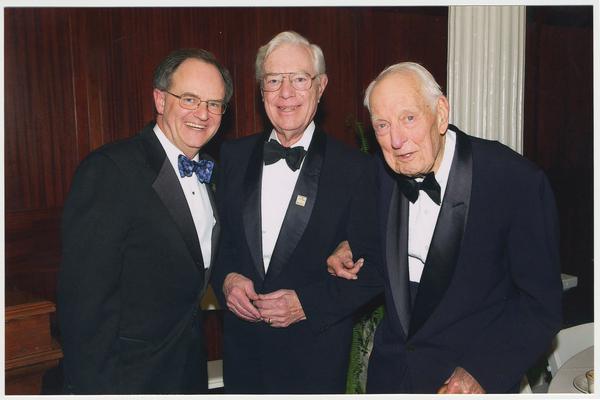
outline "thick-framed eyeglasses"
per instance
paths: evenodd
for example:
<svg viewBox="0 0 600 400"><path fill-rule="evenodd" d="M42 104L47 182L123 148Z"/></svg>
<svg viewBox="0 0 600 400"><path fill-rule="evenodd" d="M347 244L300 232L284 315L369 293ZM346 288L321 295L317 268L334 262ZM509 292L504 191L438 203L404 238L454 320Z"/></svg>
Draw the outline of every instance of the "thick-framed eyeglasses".
<svg viewBox="0 0 600 400"><path fill-rule="evenodd" d="M208 112L219 115L223 115L227 108L227 103L219 100L202 100L197 97L188 94L178 95L165 90L165 92L179 99L179 105L183 108L189 110L195 110L199 108L202 103L206 103Z"/></svg>
<svg viewBox="0 0 600 400"><path fill-rule="evenodd" d="M280 89L284 79L284 77L287 77L294 89L302 91L310 89L312 85L313 80L319 76L319 74L312 76L310 74L303 72L295 72L293 73L268 73L263 76L261 83L262 90L266 92L272 92Z"/></svg>

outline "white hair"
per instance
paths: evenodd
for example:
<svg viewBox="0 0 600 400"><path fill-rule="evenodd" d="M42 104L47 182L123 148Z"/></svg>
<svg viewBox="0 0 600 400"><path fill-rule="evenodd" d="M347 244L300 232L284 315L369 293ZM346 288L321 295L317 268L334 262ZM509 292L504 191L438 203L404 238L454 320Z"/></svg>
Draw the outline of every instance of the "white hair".
<svg viewBox="0 0 600 400"><path fill-rule="evenodd" d="M317 74L325 74L325 69L326 69L324 56L322 50L318 45L310 43L306 38L294 31L285 31L278 34L274 37L266 44L260 47L257 54L255 64L255 74L257 81L261 80L264 72L263 69L265 59L278 47L284 44L296 44L306 46L310 51L314 67Z"/></svg>
<svg viewBox="0 0 600 400"><path fill-rule="evenodd" d="M418 63L410 62L402 62L390 66L385 69L370 83L365 92L363 104L370 111L370 95L375 85L387 76L393 73L399 73L406 72L411 73L419 79L422 92L425 97L428 104L433 110L436 109L436 102L439 97L443 95L440 86L428 70Z"/></svg>

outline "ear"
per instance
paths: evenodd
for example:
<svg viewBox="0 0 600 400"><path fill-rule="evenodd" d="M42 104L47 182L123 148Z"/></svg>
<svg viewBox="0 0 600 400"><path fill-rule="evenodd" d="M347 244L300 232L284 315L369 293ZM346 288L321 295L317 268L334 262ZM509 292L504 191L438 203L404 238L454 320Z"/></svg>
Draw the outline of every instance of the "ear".
<svg viewBox="0 0 600 400"><path fill-rule="evenodd" d="M442 95L438 98L437 103L437 112L436 119L438 131L443 136L447 130L448 126L449 112L449 105L448 101L446 97Z"/></svg>
<svg viewBox="0 0 600 400"><path fill-rule="evenodd" d="M328 82L328 78L326 74L323 74L319 76L319 100L322 95Z"/></svg>
<svg viewBox="0 0 600 400"><path fill-rule="evenodd" d="M153 91L153 94L155 105L156 110L159 115L163 115L165 106L166 98L166 93L160 90L155 88Z"/></svg>

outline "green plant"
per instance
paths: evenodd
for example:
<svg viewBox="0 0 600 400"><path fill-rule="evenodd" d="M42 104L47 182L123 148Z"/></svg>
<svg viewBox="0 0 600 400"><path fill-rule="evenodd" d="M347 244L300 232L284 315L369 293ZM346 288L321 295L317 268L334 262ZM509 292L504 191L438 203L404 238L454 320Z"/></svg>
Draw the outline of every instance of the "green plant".
<svg viewBox="0 0 600 400"><path fill-rule="evenodd" d="M365 394L368 360L373 346L373 336L376 329L384 314L384 305L379 305L374 308L372 306L355 324L353 328L352 343L347 377L346 394Z"/></svg>
<svg viewBox="0 0 600 400"><path fill-rule="evenodd" d="M360 394L365 393L368 360L373 346L373 336L376 328L383 317L384 313L384 307L379 300L367 306L362 315L355 323L353 328L352 341L347 377L346 394ZM369 152L370 145L362 123L356 120L353 116L349 116L346 120L346 126L352 129L357 139L361 151L365 153Z"/></svg>
<svg viewBox="0 0 600 400"><path fill-rule="evenodd" d="M345 124L347 128L352 129L357 139L359 146L360 151L365 153L369 153L370 147L369 141L365 133L363 123L357 120L350 114L346 119Z"/></svg>

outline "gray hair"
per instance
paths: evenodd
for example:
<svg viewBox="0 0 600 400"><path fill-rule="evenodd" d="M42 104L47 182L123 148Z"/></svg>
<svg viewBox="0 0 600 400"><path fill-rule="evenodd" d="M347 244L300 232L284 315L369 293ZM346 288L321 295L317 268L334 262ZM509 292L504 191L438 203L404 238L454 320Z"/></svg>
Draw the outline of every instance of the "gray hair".
<svg viewBox="0 0 600 400"><path fill-rule="evenodd" d="M402 62L390 66L385 69L370 83L365 92L365 96L363 102L364 106L368 108L369 112L371 111L370 106L370 95L375 85L385 77L393 73L399 73L406 72L411 73L419 79L421 89L430 108L435 109L437 99L441 96L443 96L440 86L428 70L418 63L410 62Z"/></svg>
<svg viewBox="0 0 600 400"><path fill-rule="evenodd" d="M229 102L233 93L233 84L231 76L227 69L219 63L213 54L203 49L189 48L175 50L170 53L157 67L154 72L153 81L154 88L164 91L169 90L172 83L172 76L179 66L188 59L196 59L211 65L215 66L218 70L224 82L225 88L225 95L224 102Z"/></svg>
<svg viewBox="0 0 600 400"><path fill-rule="evenodd" d="M326 70L325 60L322 50L318 45L310 43L306 38L294 31L285 31L278 34L274 37L266 44L260 47L257 53L255 64L255 72L256 80L259 81L262 79L264 73L263 68L265 59L278 47L284 44L293 44L302 45L308 47L311 53L314 67L317 74L325 74Z"/></svg>

